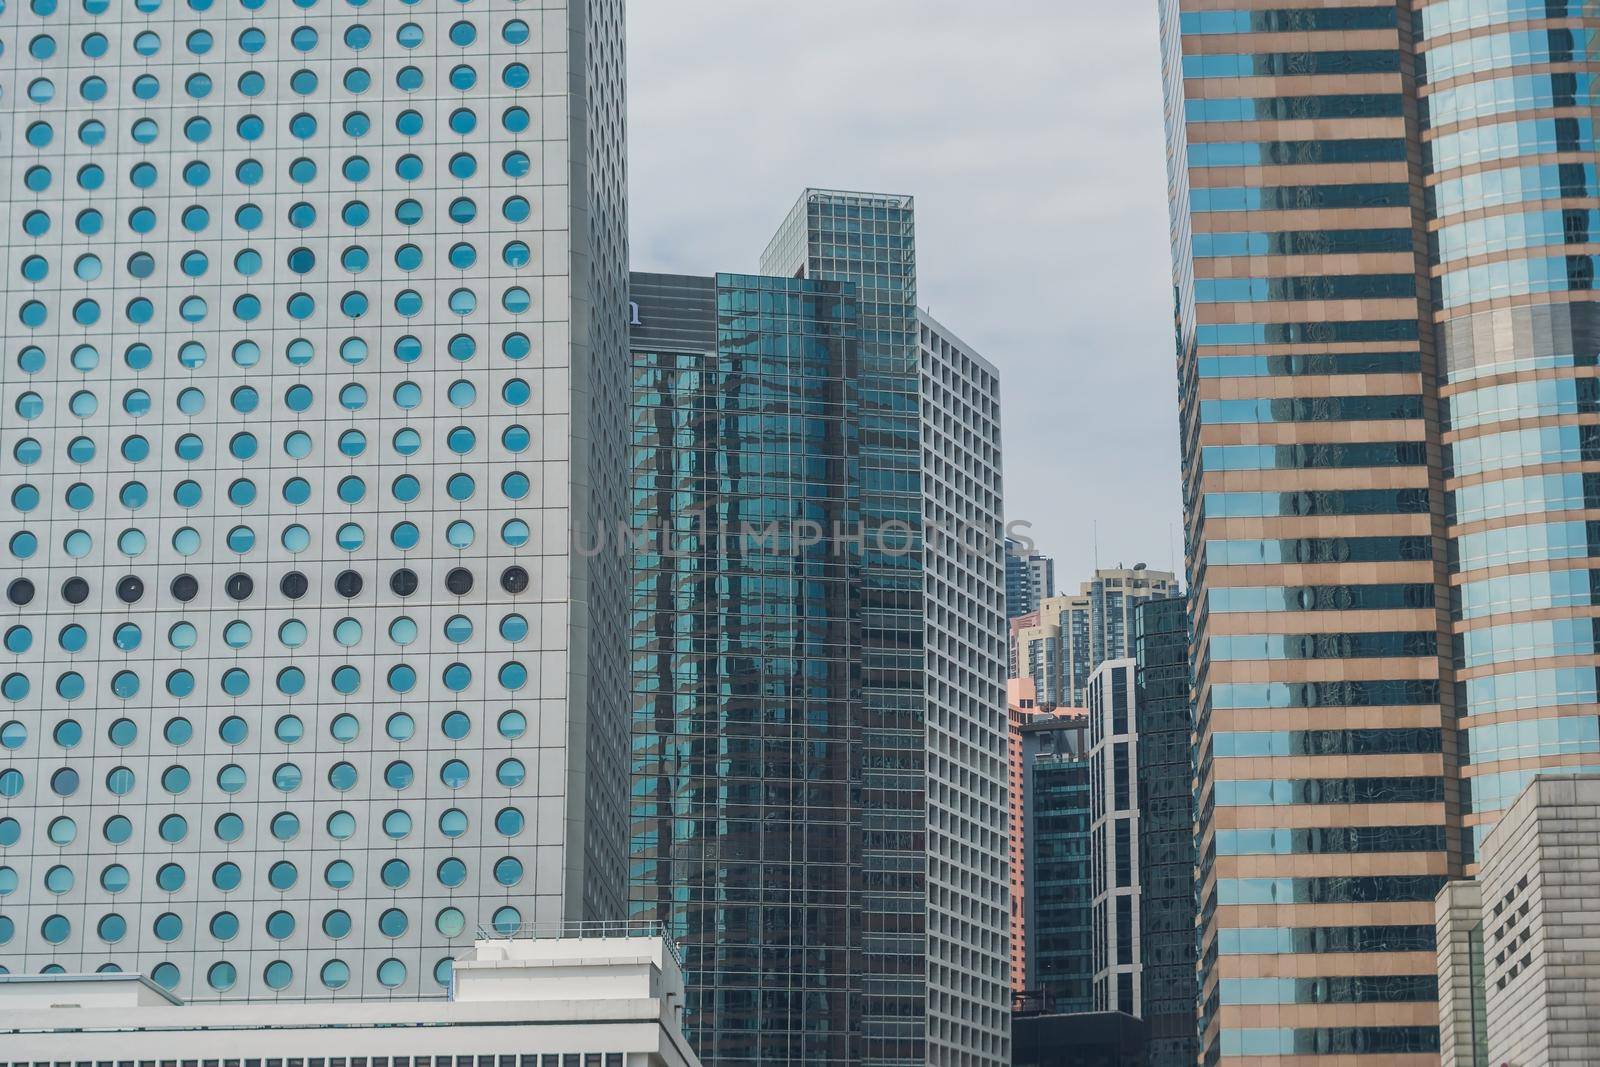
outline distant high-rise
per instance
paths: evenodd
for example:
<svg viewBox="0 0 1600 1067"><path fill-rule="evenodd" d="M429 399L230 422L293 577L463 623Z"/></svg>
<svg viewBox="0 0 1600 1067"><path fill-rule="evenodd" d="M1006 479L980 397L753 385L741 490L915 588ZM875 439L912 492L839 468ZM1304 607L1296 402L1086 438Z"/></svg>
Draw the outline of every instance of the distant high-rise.
<svg viewBox="0 0 1600 1067"><path fill-rule="evenodd" d="M1136 612L1134 717L1138 743L1136 783L1138 820L1141 998L1138 1013L1144 1021L1149 1067L1191 1067L1196 1061L1196 866L1191 748L1192 710L1188 664L1188 631L1185 598L1175 597L1144 602Z"/></svg>
<svg viewBox="0 0 1600 1067"><path fill-rule="evenodd" d="M581 547L622 518L627 244L622 1L374 4L208 0L30 0L0 10L6 294L0 533L6 664L0 675L0 963L7 972L140 971L185 1000L442 997L481 926L503 931L622 916L627 874L622 556Z"/></svg>
<svg viewBox="0 0 1600 1067"><path fill-rule="evenodd" d="M1088 695L1091 825L1093 1010L1139 1014L1141 999L1141 933L1140 810L1136 785L1139 763L1139 742L1136 726L1135 660L1125 658L1103 662L1090 677Z"/></svg>
<svg viewBox="0 0 1600 1067"><path fill-rule="evenodd" d="M1083 582L1077 595L1048 596L1040 601L1035 615L1012 620L1013 674L1033 678L1040 705L1085 707L1089 675L1105 660L1130 657L1137 609L1150 600L1167 598L1178 592L1178 583L1173 573L1150 570L1141 563L1131 568L1099 568L1091 580Z"/></svg>
<svg viewBox="0 0 1600 1067"><path fill-rule="evenodd" d="M1013 961L1013 990L1016 995L1042 1000L1052 1012L1085 1012L1092 1009L1092 976L1090 883L1090 784L1087 719L1083 714L1012 706L1014 886ZM1011 683L1024 693L1032 685L1024 678Z"/></svg>
<svg viewBox="0 0 1600 1067"><path fill-rule="evenodd" d="M1011 619L1037 610L1042 600L1055 594L1054 559L1046 555L1025 549L1023 543L1008 536L1005 540L1005 578L1006 618Z"/></svg>

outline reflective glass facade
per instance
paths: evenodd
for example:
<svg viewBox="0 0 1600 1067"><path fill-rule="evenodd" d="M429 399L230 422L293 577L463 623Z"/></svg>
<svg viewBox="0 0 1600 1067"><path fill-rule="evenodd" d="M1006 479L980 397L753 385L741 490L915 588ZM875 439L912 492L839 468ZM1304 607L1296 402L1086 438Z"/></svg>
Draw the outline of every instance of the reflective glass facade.
<svg viewBox="0 0 1600 1067"><path fill-rule="evenodd" d="M1145 603L1138 609L1135 640L1135 717L1138 740L1137 798L1141 814L1139 821L1141 1003L1139 1014L1146 1026L1146 1051L1151 1067L1191 1067L1196 1059L1196 907L1191 742L1191 714L1186 599L1174 597Z"/></svg>
<svg viewBox="0 0 1600 1067"><path fill-rule="evenodd" d="M730 275L702 278L634 273L630 412L633 531L631 621L634 734L633 914L663 921L682 945L688 982L684 1031L707 1064L856 1064L860 1060L863 931L857 916L866 825L854 775L861 764L860 545L833 533L853 529L860 519L858 330L853 285L838 282ZM812 545L797 542L802 522L828 532Z"/></svg>
<svg viewBox="0 0 1600 1067"><path fill-rule="evenodd" d="M1592 234L1595 152L1587 131L1600 13L1581 3L1464 5L1453 0L1424 7L1418 42L1418 92L1432 119L1424 141L1485 142L1485 130L1498 131L1496 162L1476 165L1437 147L1426 156L1425 183L1451 194L1427 200L1431 263L1439 298L1435 312L1444 425L1443 454L1453 596L1450 604L1463 718L1454 753L1462 782L1463 861L1475 862L1477 845L1535 767L1580 769L1595 764L1596 707L1589 680L1600 661L1592 636L1600 579L1585 521L1600 514L1595 481L1595 360ZM1524 134L1553 124L1560 136L1552 146Z"/></svg>
<svg viewBox="0 0 1600 1067"><path fill-rule="evenodd" d="M869 944L862 957L864 996L861 1024L865 1060L876 1063L922 1062L926 1054L926 973L921 951L928 933L925 720L927 694L922 575L922 500L914 212L911 198L807 190L796 203L760 259L763 274L855 283L858 305L860 373L867 384L861 393L860 442L862 529L868 540L863 552L860 594L862 638L862 752L883 753L862 798L870 825L863 842L861 875L871 889L860 901L863 935Z"/></svg>
<svg viewBox="0 0 1600 1067"><path fill-rule="evenodd" d="M916 308L913 212L910 198L807 190L762 258L766 277L634 275L634 532L671 524L694 551L635 553L633 599L635 750L632 896L636 913L662 916L687 943L691 1034L706 1060L731 1064L1000 1065L1009 1061L1005 582L997 370L947 328ZM812 524L823 539L766 546L696 532L708 512L721 527Z"/></svg>
<svg viewBox="0 0 1600 1067"><path fill-rule="evenodd" d="M625 816L620 558L579 554L572 536L621 519L623 307L626 285L620 2L530 4L499 0L373 6L344 0L26 0L0 12L0 96L6 231L0 534L6 660L0 679L0 966L12 971L138 969L186 1000L444 996L455 957L483 925L503 929L622 914Z"/></svg>
<svg viewBox="0 0 1600 1067"><path fill-rule="evenodd" d="M1049 1010L1060 1013L1093 1011L1093 958L1091 938L1090 775L1086 717L1062 718L1041 715L1021 728L1017 742L1022 746L1021 769L1027 878L1026 897L1026 990L1046 994Z"/></svg>

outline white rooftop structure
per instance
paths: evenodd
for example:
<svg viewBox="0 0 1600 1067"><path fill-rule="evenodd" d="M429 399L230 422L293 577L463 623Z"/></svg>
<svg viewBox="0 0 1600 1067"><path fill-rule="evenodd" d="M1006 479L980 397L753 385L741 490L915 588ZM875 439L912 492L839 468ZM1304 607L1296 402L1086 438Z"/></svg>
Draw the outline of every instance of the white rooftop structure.
<svg viewBox="0 0 1600 1067"><path fill-rule="evenodd" d="M680 1030L684 986L676 948L668 937L621 936L492 938L476 940L474 957L456 963L451 1000L184 1003L141 974L0 975L0 1067L31 1067L39 1061L88 1067L556 1067L700 1067Z"/></svg>

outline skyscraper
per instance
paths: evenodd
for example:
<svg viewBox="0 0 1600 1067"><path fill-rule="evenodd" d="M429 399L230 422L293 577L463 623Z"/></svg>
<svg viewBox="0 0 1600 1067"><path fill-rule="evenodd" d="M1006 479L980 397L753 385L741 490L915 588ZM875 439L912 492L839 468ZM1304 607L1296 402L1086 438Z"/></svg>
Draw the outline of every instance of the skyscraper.
<svg viewBox="0 0 1600 1067"><path fill-rule="evenodd" d="M923 520L928 526L922 555L927 716L924 739L927 774L927 847L928 1058L933 1064L1009 1064L1009 915L1006 660L999 382L996 368L925 311L919 311Z"/></svg>
<svg viewBox="0 0 1600 1067"><path fill-rule="evenodd" d="M861 766L860 549L847 535L860 524L858 335L853 285L840 282L732 275L701 278L634 272L633 378L630 407L633 520L640 547L631 554L634 746L633 911L664 923L682 946L688 979L684 1031L706 1064L853 1064L861 1062L863 934L856 913L865 890L859 869L866 832L855 779ZM812 544L797 537L802 523L817 524Z"/></svg>
<svg viewBox="0 0 1600 1067"><path fill-rule="evenodd" d="M1091 823L1093 1010L1139 1015L1141 1000L1141 880L1139 843L1141 814L1136 787L1139 764L1139 741L1136 725L1135 661L1126 658L1103 662L1090 677L1088 697Z"/></svg>
<svg viewBox="0 0 1600 1067"><path fill-rule="evenodd" d="M1142 603L1136 614L1134 720L1138 739L1136 785L1139 825L1138 841L1141 998L1138 1013L1145 1022L1146 1049L1150 1067L1192 1067L1196 1060L1196 924L1194 822L1191 756L1191 719L1186 602L1181 596Z"/></svg>
<svg viewBox="0 0 1600 1067"><path fill-rule="evenodd" d="M1010 619L1037 610L1043 598L1055 595L1054 559L1039 552L1025 549L1023 542L1006 536L1004 546L1006 617Z"/></svg>
<svg viewBox="0 0 1600 1067"><path fill-rule="evenodd" d="M910 198L810 191L803 196L763 258L763 277L634 275L634 525L678 529L681 554L647 552L634 556L634 912L665 919L684 942L689 991L687 1029L708 1064L1001 1064L1009 1062L1004 593L997 370L915 304L915 240ZM815 523L822 539L808 546L706 538L696 520L705 514L725 526Z"/></svg>
<svg viewBox="0 0 1600 1067"><path fill-rule="evenodd" d="M1429 1064L1440 1046L1430 981L1432 897L1447 876L1474 868L1477 843L1536 771L1573 771L1598 764L1595 505L1589 368L1596 364L1592 199L1597 189L1589 40L1597 24L1592 5L1574 2L1288 3L1248 10L1164 0L1162 14L1187 523L1199 740L1205 1056L1364 1054ZM1256 980L1268 967L1307 978L1267 988Z"/></svg>
<svg viewBox="0 0 1600 1067"><path fill-rule="evenodd" d="M5 641L10 657L0 680L0 963L12 971L138 969L186 999L441 996L480 923L500 930L622 914L626 823L620 556L580 552L579 538L620 518L626 268L621 0L519 5L430 1L384 10L343 2L29 0L0 14L9 279L4 361Z"/></svg>
<svg viewBox="0 0 1600 1067"><path fill-rule="evenodd" d="M1143 563L1131 567L1098 568L1092 579L1081 583L1078 595L1047 596L1039 602L1037 617L1012 620L1012 640L1016 643L1015 668L1018 674L1033 677L1041 705L1085 707L1089 675L1105 660L1132 657L1136 614L1140 606L1152 600L1166 598L1177 592L1178 584L1173 573L1149 570Z"/></svg>
<svg viewBox="0 0 1600 1067"><path fill-rule="evenodd" d="M1067 1013L1092 1011L1092 959L1090 826L1091 814L1087 718L1081 714L1036 710L1030 715L1013 713L1012 758L1016 766L1013 837L1019 844L1024 885L1015 902L1022 906L1014 931L1020 931L1022 947L1014 950L1013 992L1040 997L1048 1011Z"/></svg>

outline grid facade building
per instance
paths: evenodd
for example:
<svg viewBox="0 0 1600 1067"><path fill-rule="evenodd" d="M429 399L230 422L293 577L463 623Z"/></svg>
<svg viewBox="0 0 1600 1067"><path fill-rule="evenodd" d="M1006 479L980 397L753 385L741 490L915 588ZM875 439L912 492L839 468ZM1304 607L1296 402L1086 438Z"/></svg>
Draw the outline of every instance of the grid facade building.
<svg viewBox="0 0 1600 1067"><path fill-rule="evenodd" d="M1135 660L1126 658L1104 662L1090 676L1088 698L1091 823L1090 835L1092 922L1093 1010L1138 1015L1142 1001L1140 827L1143 814L1138 803L1139 745L1136 712Z"/></svg>
<svg viewBox="0 0 1600 1067"><path fill-rule="evenodd" d="M1132 657L1137 609L1147 601L1174 596L1179 586L1173 573L1148 570L1143 563L1130 568L1098 568L1091 580L1081 583L1079 593L1045 597L1039 601L1036 618L1031 615L1011 622L1016 673L1034 678L1041 706L1085 707L1088 680L1094 669L1107 660Z"/></svg>
<svg viewBox="0 0 1600 1067"><path fill-rule="evenodd" d="M866 810L861 875L869 891L861 898L863 999L861 1032L866 1063L922 1063L927 1055L925 946L927 937L926 718L925 596L922 577L921 384L917 318L914 216L912 198L807 190L801 195L760 258L762 274L855 283L857 295L860 374L872 387L862 390L860 439L862 564L861 587L863 726L862 802Z"/></svg>
<svg viewBox="0 0 1600 1067"><path fill-rule="evenodd" d="M946 1064L1009 1064L1009 830L1005 619L999 380L996 368L924 311L918 313L921 372L923 520L928 524L923 554L927 681L928 1021L930 1062Z"/></svg>
<svg viewBox="0 0 1600 1067"><path fill-rule="evenodd" d="M1135 653L1135 724L1138 740L1136 776L1139 832L1141 1002L1137 1014L1145 1021L1146 1051L1151 1067L1191 1067L1196 1061L1196 920L1194 822L1190 695L1186 601L1182 596L1144 602L1136 612Z"/></svg>
<svg viewBox="0 0 1600 1067"><path fill-rule="evenodd" d="M0 686L0 964L12 972L138 970L187 1000L442 996L477 929L620 915L626 814L620 561L578 554L572 534L620 519L626 264L621 2L426 1L395 8L337 2L29 0L0 12L6 290L0 533L6 662Z"/></svg>
<svg viewBox="0 0 1600 1067"><path fill-rule="evenodd" d="M682 947L687 978L684 1030L706 1064L856 1064L860 1059L863 930L856 914L864 889L860 867L865 829L855 776L862 765L860 548L848 538L860 511L858 342L853 285L828 281L731 275L701 278L634 272L630 411L632 492L631 615L633 714L632 911L663 923ZM800 536L803 522L826 532L810 545Z"/></svg>

